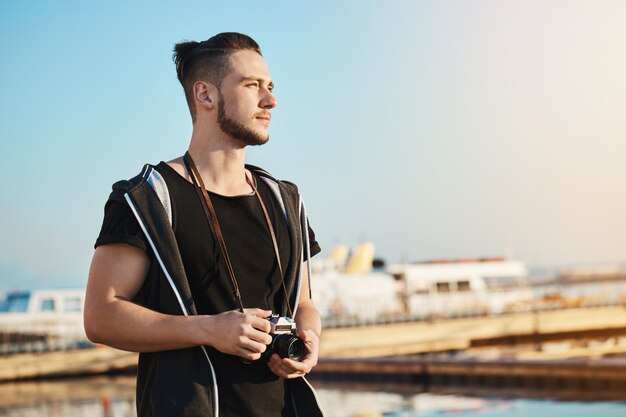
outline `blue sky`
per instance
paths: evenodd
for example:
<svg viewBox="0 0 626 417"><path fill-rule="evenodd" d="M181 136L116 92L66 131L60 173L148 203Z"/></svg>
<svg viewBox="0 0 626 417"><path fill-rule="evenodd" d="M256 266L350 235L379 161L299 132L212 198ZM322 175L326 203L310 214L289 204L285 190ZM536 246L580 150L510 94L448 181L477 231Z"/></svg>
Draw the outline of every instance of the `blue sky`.
<svg viewBox="0 0 626 417"><path fill-rule="evenodd" d="M0 209L0 289L83 286L111 182L135 175L144 163L168 160L185 152L192 126L171 58L172 45L184 39L202 40L222 31L239 31L253 36L261 45L276 85L279 104L273 114L270 144L247 151L248 160L300 185L319 239L326 252L335 244L374 240L379 255L391 262L446 257L508 255L536 267L626 261L626 25L626 4L620 1L393 1L319 1L312 4L190 1L181 6L163 2L7 1L0 3L0 118L0 151L3 156Z"/></svg>

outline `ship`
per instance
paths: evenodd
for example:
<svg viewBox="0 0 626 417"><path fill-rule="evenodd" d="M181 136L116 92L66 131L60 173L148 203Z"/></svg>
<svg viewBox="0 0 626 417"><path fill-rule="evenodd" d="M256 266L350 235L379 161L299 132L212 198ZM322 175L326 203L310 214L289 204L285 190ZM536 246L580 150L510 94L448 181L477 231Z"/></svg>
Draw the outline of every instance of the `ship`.
<svg viewBox="0 0 626 417"><path fill-rule="evenodd" d="M0 303L0 353L5 354L65 349L89 345L84 329L82 316L84 303L85 289L38 289L34 290L9 292Z"/></svg>
<svg viewBox="0 0 626 417"><path fill-rule="evenodd" d="M385 266L384 262L375 258L375 245L371 242L363 242L350 251L346 246L339 245L332 249L328 258L313 262L314 280L312 287L313 297L323 319L334 325L351 322L372 323L384 323L389 321L418 320L437 318L497 314L529 310L534 293L528 282L528 270L524 262L498 257L452 259L441 259L409 263L401 263Z"/></svg>

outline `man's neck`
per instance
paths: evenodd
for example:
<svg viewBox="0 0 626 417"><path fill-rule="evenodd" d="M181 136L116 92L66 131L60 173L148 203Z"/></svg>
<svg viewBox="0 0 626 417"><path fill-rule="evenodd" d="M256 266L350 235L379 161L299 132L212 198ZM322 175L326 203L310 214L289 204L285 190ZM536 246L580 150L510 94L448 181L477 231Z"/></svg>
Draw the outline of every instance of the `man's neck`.
<svg viewBox="0 0 626 417"><path fill-rule="evenodd" d="M219 194L231 196L245 194L251 192L251 186L246 182L245 163L245 149L238 145L230 138L215 137L211 138L204 137L200 137L194 132L189 148L189 152L201 176L205 186L209 190Z"/></svg>

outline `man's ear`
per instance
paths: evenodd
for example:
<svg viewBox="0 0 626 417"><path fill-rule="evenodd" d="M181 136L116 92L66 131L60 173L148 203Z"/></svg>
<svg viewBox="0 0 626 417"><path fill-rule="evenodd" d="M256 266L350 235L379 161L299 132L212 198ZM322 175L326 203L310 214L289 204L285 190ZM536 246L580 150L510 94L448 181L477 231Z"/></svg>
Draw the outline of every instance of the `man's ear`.
<svg viewBox="0 0 626 417"><path fill-rule="evenodd" d="M213 109L217 106L218 94L218 89L211 83L204 81L196 81L193 86L193 94L197 105L209 110Z"/></svg>

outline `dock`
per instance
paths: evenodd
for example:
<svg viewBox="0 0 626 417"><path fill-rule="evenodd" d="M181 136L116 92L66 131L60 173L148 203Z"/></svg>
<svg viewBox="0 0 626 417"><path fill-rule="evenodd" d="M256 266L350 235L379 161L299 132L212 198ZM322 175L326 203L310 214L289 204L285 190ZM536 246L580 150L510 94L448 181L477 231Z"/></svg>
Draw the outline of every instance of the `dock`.
<svg viewBox="0 0 626 417"><path fill-rule="evenodd" d="M359 327L328 329L323 331L320 356L326 358L343 358L347 357L366 358L467 350L473 347L493 345L513 345L521 343L539 343L550 340L579 339L589 338L599 335L606 337L626 335L626 307L622 306L562 309L488 316L388 324Z"/></svg>
<svg viewBox="0 0 626 417"><path fill-rule="evenodd" d="M17 354L0 357L0 382L49 378L132 372L137 368L137 354L102 346L91 348L64 350L48 352Z"/></svg>
<svg viewBox="0 0 626 417"><path fill-rule="evenodd" d="M393 375L411 378L423 377L434 378L500 378L543 379L558 376L567 380L626 381L626 365L619 356L626 356L626 306L607 307L563 309L499 315L400 323L355 327L326 329L323 333L320 351L320 364L314 369L317 375ZM100 346L90 348L6 355L0 356L0 382L9 381L114 373L135 372L138 354ZM475 351L496 348L500 349L523 344L540 345L566 340L585 340L594 338L615 340L612 344L598 342L587 346L562 349L539 349L524 351L514 358L490 357L471 357Z"/></svg>
<svg viewBox="0 0 626 417"><path fill-rule="evenodd" d="M314 371L316 377L331 376L335 379L358 380L366 379L407 382L445 383L469 385L496 385L509 386L535 384L539 381L544 385L551 386L579 384L585 387L626 388L626 359L531 360L505 359L495 359L483 360L469 357L447 358L408 356L400 357L357 359L344 358L322 359Z"/></svg>

